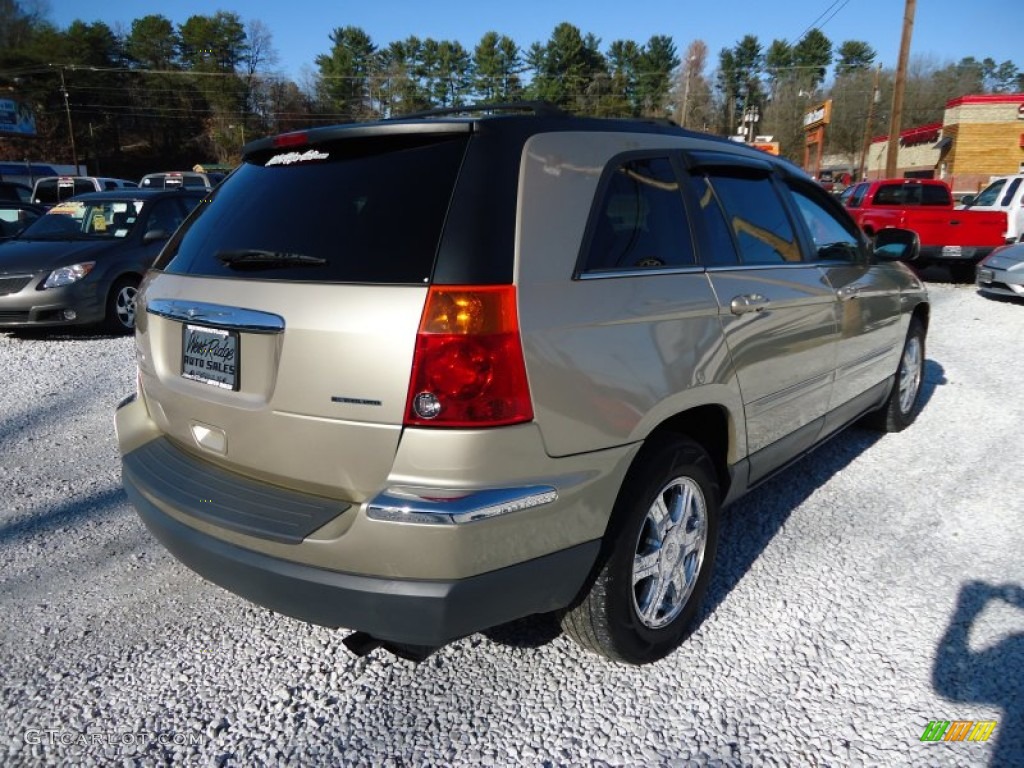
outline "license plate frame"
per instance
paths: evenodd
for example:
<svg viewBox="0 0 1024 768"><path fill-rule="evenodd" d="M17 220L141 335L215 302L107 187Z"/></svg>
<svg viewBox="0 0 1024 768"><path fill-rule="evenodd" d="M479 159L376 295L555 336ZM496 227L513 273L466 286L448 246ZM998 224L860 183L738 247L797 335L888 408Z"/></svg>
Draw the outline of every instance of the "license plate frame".
<svg viewBox="0 0 1024 768"><path fill-rule="evenodd" d="M227 390L238 391L240 380L240 348L238 331L186 323L182 325L181 374L183 378Z"/></svg>

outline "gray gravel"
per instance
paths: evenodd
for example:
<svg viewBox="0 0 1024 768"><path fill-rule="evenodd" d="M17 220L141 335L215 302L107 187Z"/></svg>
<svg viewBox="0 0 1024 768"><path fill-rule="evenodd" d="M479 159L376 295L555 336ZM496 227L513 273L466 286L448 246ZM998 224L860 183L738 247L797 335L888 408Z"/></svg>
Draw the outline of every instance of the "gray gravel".
<svg viewBox="0 0 1024 768"><path fill-rule="evenodd" d="M1024 304L984 299L970 287L933 283L924 412L905 433L882 437L854 428L729 510L724 521L719 563L704 619L688 642L663 662L641 669L611 664L578 649L545 618L530 619L449 645L418 666L379 651L357 660L342 645L343 632L314 627L268 613L200 580L157 546L134 514L121 489L111 412L134 385L133 340L78 334L0 339L0 765L500 765L836 765L1024 765L1024 562L1024 450L1024 364L1021 353ZM919 739L929 720L998 720L989 742L922 744Z"/></svg>

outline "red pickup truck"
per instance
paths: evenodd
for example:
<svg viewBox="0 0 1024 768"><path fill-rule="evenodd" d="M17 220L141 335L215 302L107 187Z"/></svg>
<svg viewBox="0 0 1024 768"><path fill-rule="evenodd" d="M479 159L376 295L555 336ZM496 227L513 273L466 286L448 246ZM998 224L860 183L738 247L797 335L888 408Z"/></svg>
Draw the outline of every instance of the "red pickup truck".
<svg viewBox="0 0 1024 768"><path fill-rule="evenodd" d="M949 187L944 181L933 179L904 179L900 178L858 183L846 189L840 198L866 235L872 237L881 229L893 227L915 231L920 239L920 256L914 265L947 264L955 280L974 280L974 264L995 248L1004 244L1007 225L1006 214L1001 211L983 211L957 210Z"/></svg>

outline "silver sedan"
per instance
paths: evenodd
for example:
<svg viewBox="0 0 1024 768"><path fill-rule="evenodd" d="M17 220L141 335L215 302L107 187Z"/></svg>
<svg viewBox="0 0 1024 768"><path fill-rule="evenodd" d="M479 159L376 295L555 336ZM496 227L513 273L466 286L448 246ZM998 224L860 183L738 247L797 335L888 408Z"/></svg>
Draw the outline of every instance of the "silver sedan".
<svg viewBox="0 0 1024 768"><path fill-rule="evenodd" d="M976 284L979 291L990 294L1024 298L1024 242L1019 242L996 249L978 264L976 272Z"/></svg>

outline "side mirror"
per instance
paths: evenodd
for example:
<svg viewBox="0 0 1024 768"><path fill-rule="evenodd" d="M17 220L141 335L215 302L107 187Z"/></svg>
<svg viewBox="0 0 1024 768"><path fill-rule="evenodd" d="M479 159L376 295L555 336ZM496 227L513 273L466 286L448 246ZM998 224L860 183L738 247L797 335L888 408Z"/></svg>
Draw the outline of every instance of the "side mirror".
<svg viewBox="0 0 1024 768"><path fill-rule="evenodd" d="M895 261L912 262L918 259L920 252L920 239L916 232L910 230L895 228L887 228L879 231L876 235L874 241L874 256L881 261Z"/></svg>
<svg viewBox="0 0 1024 768"><path fill-rule="evenodd" d="M976 196L971 194L967 194L962 196L959 201L961 205L968 206L972 205L976 201Z"/></svg>
<svg viewBox="0 0 1024 768"><path fill-rule="evenodd" d="M162 229L151 229L146 232L143 237L143 243L146 244L161 240L165 240L170 236L168 232Z"/></svg>

